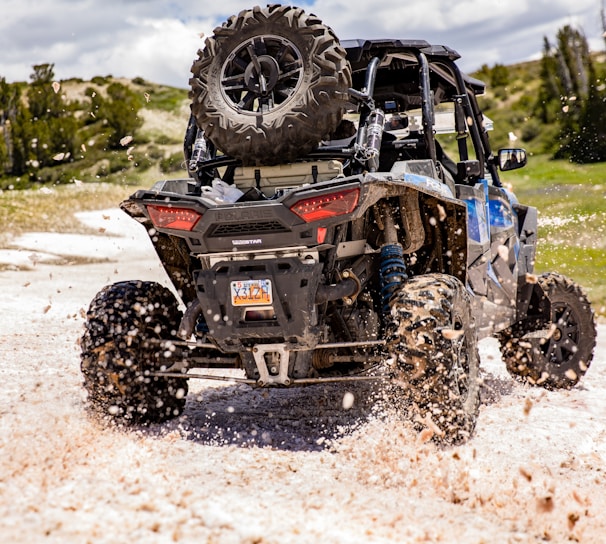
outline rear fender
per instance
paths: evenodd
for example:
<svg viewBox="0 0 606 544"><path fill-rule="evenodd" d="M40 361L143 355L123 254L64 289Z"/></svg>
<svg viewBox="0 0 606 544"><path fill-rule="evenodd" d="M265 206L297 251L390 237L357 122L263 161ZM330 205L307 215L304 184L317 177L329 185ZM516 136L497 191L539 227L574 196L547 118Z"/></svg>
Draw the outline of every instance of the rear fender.
<svg viewBox="0 0 606 544"><path fill-rule="evenodd" d="M454 198L448 186L432 178L415 174L405 173L400 180L386 174L368 174L365 179L369 186L366 196L357 213L361 213L382 199L394 199L399 209L401 227L398 232L399 241L407 255L417 252L426 256L426 262L420 263L425 273L429 271L453 275L465 283L467 272L467 209L465 204Z"/></svg>
<svg viewBox="0 0 606 544"><path fill-rule="evenodd" d="M151 221L144 213L142 207L131 199L127 199L120 204L121 209L132 218L142 224L148 235L162 265L180 297L187 304L196 298L196 289L193 280L193 272L200 267L200 261L191 257L188 245L184 238L165 233L159 232L154 229Z"/></svg>

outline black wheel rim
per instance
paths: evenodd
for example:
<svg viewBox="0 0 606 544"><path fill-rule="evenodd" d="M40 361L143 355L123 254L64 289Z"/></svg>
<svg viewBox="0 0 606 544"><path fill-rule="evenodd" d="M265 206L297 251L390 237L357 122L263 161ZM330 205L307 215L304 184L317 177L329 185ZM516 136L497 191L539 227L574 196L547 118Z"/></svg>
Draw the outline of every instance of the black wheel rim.
<svg viewBox="0 0 606 544"><path fill-rule="evenodd" d="M293 43L287 39L279 36L266 35L256 37L243 43L229 55L223 66L221 76L221 89L227 104L242 113L265 113L280 107L293 96L301 84L303 76L303 57Z"/></svg>
<svg viewBox="0 0 606 544"><path fill-rule="evenodd" d="M553 329L550 335L541 345L541 351L550 363L561 364L570 360L579 351L580 329L579 321L571 307L563 303L554 303L552 306L552 321Z"/></svg>

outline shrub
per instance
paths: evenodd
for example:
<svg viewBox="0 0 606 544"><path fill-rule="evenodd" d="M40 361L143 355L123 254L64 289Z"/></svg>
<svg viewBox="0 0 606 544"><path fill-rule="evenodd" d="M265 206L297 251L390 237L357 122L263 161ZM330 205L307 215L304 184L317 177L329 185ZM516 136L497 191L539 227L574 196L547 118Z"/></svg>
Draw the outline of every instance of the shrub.
<svg viewBox="0 0 606 544"><path fill-rule="evenodd" d="M184 159L182 153L174 153L168 157L161 160L159 166L161 172L166 174L176 172L184 169Z"/></svg>

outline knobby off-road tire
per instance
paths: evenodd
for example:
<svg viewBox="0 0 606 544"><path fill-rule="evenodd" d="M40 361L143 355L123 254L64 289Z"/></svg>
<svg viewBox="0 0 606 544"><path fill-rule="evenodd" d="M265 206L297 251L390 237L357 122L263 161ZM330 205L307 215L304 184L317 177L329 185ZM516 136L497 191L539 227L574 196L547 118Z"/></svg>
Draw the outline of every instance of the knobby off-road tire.
<svg viewBox="0 0 606 544"><path fill-rule="evenodd" d="M165 363L164 354L167 348L160 346L159 340L171 340L180 323L181 315L174 295L166 288L154 282L128 281L107 286L98 293L90 304L85 325L85 331L81 340L81 367L90 405L100 413L130 423L144 423L161 422L179 415L184 408L188 389L186 379L151 377L150 372L161 368Z"/></svg>
<svg viewBox="0 0 606 544"><path fill-rule="evenodd" d="M588 300L580 287L570 279L556 273L547 273L538 278L539 283L551 303L551 319L543 325L543 330L538 334L522 330L520 326L511 327L499 334L499 341L503 359L510 374L524 383L543 386L548 389L570 388L577 384L590 366L596 341L596 328L592 309Z"/></svg>
<svg viewBox="0 0 606 544"><path fill-rule="evenodd" d="M454 277L442 274L430 274L406 280L391 301L390 321L387 331L392 355L395 359L398 371L397 380L412 401L417 429L427 428L434 432L433 441L444 444L453 444L465 441L472 435L477 421L480 400L479 357L469 295L461 282Z"/></svg>
<svg viewBox="0 0 606 544"><path fill-rule="evenodd" d="M190 94L192 112L207 138L221 151L240 160L246 165L267 165L288 162L306 154L337 128L342 116L351 83L351 69L335 34L316 17L292 6L271 5L265 8L256 7L231 17L206 40L204 49L198 51L198 59L193 62Z"/></svg>

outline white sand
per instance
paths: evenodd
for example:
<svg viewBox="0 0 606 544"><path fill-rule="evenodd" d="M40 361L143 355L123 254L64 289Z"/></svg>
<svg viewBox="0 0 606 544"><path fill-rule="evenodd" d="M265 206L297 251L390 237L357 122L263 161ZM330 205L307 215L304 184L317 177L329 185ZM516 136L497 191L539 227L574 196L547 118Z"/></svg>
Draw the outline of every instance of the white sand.
<svg viewBox="0 0 606 544"><path fill-rule="evenodd" d="M571 391L550 392L527 388L513 382L506 373L495 342L483 341L481 346L486 392L475 436L465 445L444 450L422 443L406 422L374 410L368 386L315 387L265 391L226 383L192 382L185 412L177 421L145 430L127 430L104 426L87 416L79 369L79 339L85 310L95 293L105 284L124 279L166 280L142 227L115 210L81 215L86 224L100 228L98 236L29 234L15 241L29 270L0 271L0 501L0 541L19 543L281 543L385 543L438 542L459 543L604 542L606 525L606 327L600 326L595 361L580 385ZM107 259L94 265L53 265L54 256ZM348 391L354 395L353 408L344 411L342 399ZM14 262L15 253L0 252L0 262Z"/></svg>

